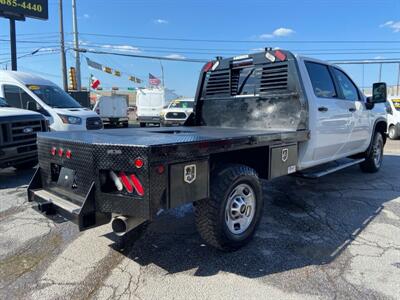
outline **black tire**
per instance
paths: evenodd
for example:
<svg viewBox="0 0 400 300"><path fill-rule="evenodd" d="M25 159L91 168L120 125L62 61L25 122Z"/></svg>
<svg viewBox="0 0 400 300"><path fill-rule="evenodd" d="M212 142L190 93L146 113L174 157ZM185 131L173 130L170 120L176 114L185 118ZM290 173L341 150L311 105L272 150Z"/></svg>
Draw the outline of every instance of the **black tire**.
<svg viewBox="0 0 400 300"><path fill-rule="evenodd" d="M398 139L399 135L398 134L395 126L393 125L392 124L389 128L388 133L388 135L391 140L394 140Z"/></svg>
<svg viewBox="0 0 400 300"><path fill-rule="evenodd" d="M140 124L140 127L146 127L146 123L144 122L140 122L139 126Z"/></svg>
<svg viewBox="0 0 400 300"><path fill-rule="evenodd" d="M128 128L129 126L129 122L123 122L122 125L124 128Z"/></svg>
<svg viewBox="0 0 400 300"><path fill-rule="evenodd" d="M28 162L15 165L13 167L18 170L23 170L30 169L34 167L39 163L37 162L39 161L36 160Z"/></svg>
<svg viewBox="0 0 400 300"><path fill-rule="evenodd" d="M382 135L380 132L375 132L372 144L365 157L366 160L364 162L360 163L360 167L363 172L369 173L373 173L378 172L382 164L383 158L383 153L384 143Z"/></svg>
<svg viewBox="0 0 400 300"><path fill-rule="evenodd" d="M263 207L262 188L257 173L253 169L243 165L227 165L222 168L219 168L211 174L210 197L209 199L202 200L195 203L195 213L196 225L202 239L208 244L218 249L225 251L234 251L247 244L253 236L261 218ZM255 199L255 208L253 216L246 230L239 234L233 234L228 227L226 219L228 208L228 203L233 203L232 196L230 200L229 197L237 188L248 185L254 193Z"/></svg>

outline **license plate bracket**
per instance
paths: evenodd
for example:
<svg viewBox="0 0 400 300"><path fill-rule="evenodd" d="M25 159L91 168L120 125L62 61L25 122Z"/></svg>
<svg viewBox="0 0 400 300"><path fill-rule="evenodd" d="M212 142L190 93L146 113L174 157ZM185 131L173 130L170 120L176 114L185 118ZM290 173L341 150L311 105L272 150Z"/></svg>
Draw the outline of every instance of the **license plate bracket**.
<svg viewBox="0 0 400 300"><path fill-rule="evenodd" d="M76 172L75 170L64 167L62 167L57 181L57 185L59 185L65 188L73 188L75 184L76 186L75 180Z"/></svg>

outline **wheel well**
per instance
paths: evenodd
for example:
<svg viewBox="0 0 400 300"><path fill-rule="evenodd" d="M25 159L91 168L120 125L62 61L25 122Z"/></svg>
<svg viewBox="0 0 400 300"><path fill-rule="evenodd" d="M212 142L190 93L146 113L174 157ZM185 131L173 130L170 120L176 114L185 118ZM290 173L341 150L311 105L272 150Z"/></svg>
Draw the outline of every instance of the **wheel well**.
<svg viewBox="0 0 400 300"><path fill-rule="evenodd" d="M384 142L385 144L386 142L386 138L387 138L386 134L387 130L387 122L383 121L379 121L376 125L375 128L375 132L380 132L382 135Z"/></svg>
<svg viewBox="0 0 400 300"><path fill-rule="evenodd" d="M269 147L256 147L258 148L253 148L220 153L212 154L210 157L210 164L211 170L222 164L227 164L232 163L245 165L252 168L257 172L259 177L264 179L268 178L269 151Z"/></svg>

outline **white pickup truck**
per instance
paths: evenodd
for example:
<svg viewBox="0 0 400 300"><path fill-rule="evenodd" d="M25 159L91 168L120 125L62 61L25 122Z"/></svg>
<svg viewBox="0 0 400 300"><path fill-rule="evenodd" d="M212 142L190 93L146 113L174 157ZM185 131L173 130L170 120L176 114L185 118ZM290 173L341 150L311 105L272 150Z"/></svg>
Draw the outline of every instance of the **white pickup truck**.
<svg viewBox="0 0 400 300"><path fill-rule="evenodd" d="M342 69L322 61L295 55L288 51L267 49L259 53L211 61L204 66L200 74L193 112L182 127L143 128L85 132L61 132L38 135L39 168L28 189L29 200L38 202L42 212L57 212L78 223L81 231L112 221L113 231L120 236L144 222L157 218L160 211L192 202L195 208L196 225L201 236L208 244L225 251L234 250L246 244L252 237L262 216L264 199L261 179L267 180L291 174L313 178L319 177L349 166L359 164L363 172L376 172L381 168L387 127L386 112L386 83L374 83L372 97L366 97Z"/></svg>

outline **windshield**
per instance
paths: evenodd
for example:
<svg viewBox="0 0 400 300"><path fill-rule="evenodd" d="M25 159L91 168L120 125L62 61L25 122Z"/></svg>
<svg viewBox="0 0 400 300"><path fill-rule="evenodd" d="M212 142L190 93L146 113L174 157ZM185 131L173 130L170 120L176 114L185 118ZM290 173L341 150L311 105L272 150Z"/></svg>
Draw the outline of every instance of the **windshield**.
<svg viewBox="0 0 400 300"><path fill-rule="evenodd" d="M398 111L400 111L400 99L392 99L392 101L394 108Z"/></svg>
<svg viewBox="0 0 400 300"><path fill-rule="evenodd" d="M0 107L8 107L9 106L6 100L5 99L0 97Z"/></svg>
<svg viewBox="0 0 400 300"><path fill-rule="evenodd" d="M57 86L32 85L27 85L28 88L37 96L49 106L55 108L79 108L82 106L63 90Z"/></svg>
<svg viewBox="0 0 400 300"><path fill-rule="evenodd" d="M189 108L193 108L194 106L194 101L174 101L170 104L169 108L185 108L183 109Z"/></svg>

